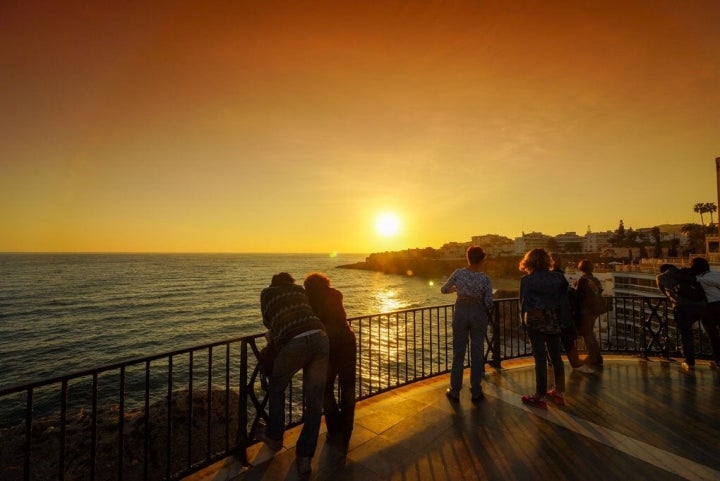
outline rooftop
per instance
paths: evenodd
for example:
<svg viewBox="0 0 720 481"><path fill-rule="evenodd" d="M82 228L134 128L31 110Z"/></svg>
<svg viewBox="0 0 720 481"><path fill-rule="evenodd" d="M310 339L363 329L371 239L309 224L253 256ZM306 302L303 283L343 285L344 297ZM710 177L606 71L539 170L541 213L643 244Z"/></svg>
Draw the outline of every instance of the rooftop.
<svg viewBox="0 0 720 481"><path fill-rule="evenodd" d="M471 404L469 390L463 391L460 403L451 403L444 395L449 376L439 376L360 401L357 407L355 428L347 456L325 443L324 426L313 462L312 480L537 480L542 479L565 480L589 479L598 480L642 479L665 480L720 480L720 372L709 368L706 361L699 361L695 370L688 373L681 371L679 361L605 355L605 368L593 374L584 374L566 369L566 407L551 405L547 411L523 406L520 396L534 391L534 370L531 358L505 362L500 372L488 366L484 385L486 399L477 405ZM285 447L274 456L261 442L248 449L251 466L248 470L230 457L189 477L184 481L296 480L294 446L299 427L285 434Z"/></svg>

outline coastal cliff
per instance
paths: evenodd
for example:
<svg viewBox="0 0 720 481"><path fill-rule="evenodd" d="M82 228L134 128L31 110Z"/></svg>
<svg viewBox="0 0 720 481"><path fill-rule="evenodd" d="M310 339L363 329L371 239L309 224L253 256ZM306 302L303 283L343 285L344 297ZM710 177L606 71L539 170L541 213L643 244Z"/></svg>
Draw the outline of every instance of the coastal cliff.
<svg viewBox="0 0 720 481"><path fill-rule="evenodd" d="M441 282L449 276L455 269L467 266L467 261L463 258L448 259L444 258L418 257L409 257L400 253L371 254L364 262L338 266L339 268L368 270L389 274L418 277ZM517 269L521 256L505 256L484 259L482 269L493 280L493 285L497 290L494 297L498 298L517 297L519 288L519 281L523 273Z"/></svg>

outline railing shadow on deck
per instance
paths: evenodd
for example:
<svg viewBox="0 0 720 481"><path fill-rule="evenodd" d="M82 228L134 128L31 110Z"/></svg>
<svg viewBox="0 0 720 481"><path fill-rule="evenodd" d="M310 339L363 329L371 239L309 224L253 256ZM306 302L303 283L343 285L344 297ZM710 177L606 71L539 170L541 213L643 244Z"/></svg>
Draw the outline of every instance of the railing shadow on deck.
<svg viewBox="0 0 720 481"><path fill-rule="evenodd" d="M139 480L178 480L232 454L247 463L246 448L252 444L259 421L267 418L267 398L256 361L265 342L263 333L251 335L140 358L0 390L0 479L9 481L38 479ZM454 305L442 305L351 318L358 342L357 398L364 399L398 387L449 372L452 360L452 321ZM600 316L595 328L604 352L669 358L681 354L670 310L665 298L647 297L608 297L609 312ZM488 363L500 369L502 361L531 355L530 346L521 325L518 299L496 300L486 342L485 355ZM286 418L289 427L302 423L302 382L298 374L288 389ZM700 326L696 329L697 357L710 357L709 341Z"/></svg>

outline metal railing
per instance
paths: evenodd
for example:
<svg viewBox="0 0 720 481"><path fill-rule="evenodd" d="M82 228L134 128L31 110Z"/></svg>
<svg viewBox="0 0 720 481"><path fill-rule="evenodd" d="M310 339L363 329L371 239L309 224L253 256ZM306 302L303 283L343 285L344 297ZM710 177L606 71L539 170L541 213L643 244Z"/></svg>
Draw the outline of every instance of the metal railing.
<svg viewBox="0 0 720 481"><path fill-rule="evenodd" d="M0 480L177 480L231 454L247 464L246 448L252 443L260 419L267 419L267 399L257 367L257 356L265 341L261 333L131 360L0 390ZM452 363L452 304L357 317L350 320L356 334L358 346L357 397L361 399L449 371ZM643 356L668 357L681 354L666 299L647 297L608 297L610 311L599 318L596 329L603 351ZM520 320L518 299L496 300L484 351L487 362L500 369L502 360L530 356L531 350ZM301 376L296 376L287 393L287 426L301 424L303 407ZM701 328L697 328L698 358L710 355L709 343Z"/></svg>

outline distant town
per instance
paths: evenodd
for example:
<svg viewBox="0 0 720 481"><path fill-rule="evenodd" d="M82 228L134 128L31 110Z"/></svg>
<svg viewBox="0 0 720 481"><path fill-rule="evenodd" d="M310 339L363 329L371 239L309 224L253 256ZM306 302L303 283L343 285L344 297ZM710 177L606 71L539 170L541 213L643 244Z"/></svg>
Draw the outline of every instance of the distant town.
<svg viewBox="0 0 720 481"><path fill-rule="evenodd" d="M483 247L490 257L520 256L532 248L543 248L557 252L576 255L591 255L611 259L625 259L629 261L651 257L682 257L694 253L705 253L706 235L716 230L703 224L667 224L650 228L626 229L621 219L618 227L615 231L593 232L589 229L584 235L579 235L575 232L567 232L553 236L537 232L524 233L514 239L495 234L476 235L464 242L448 242L437 249L429 247L408 249L401 251L374 253L367 257L367 262L372 262L390 256L394 258L403 257L410 259L415 258L453 259L464 258L467 247L474 244Z"/></svg>

